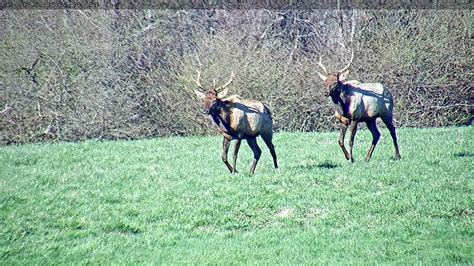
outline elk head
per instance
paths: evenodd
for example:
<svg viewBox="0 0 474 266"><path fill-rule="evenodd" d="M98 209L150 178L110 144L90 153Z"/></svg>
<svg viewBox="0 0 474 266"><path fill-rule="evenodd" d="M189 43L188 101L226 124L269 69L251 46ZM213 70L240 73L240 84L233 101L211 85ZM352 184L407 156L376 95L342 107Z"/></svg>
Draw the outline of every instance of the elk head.
<svg viewBox="0 0 474 266"><path fill-rule="evenodd" d="M341 86L344 83L342 83L347 77L349 73L349 69L353 60L354 54L354 52L352 51L350 60L348 64L343 68L340 70L336 72L331 72L329 73L326 68L322 63L321 61L321 57L320 56L318 64L324 72L324 74L321 73L317 71L318 76L324 81L325 93L327 97L337 90L337 88Z"/></svg>
<svg viewBox="0 0 474 266"><path fill-rule="evenodd" d="M204 93L198 90L194 90L195 94L203 101L204 105L204 110L208 115L212 110L214 106L220 102L222 98L226 96L228 92L228 86L232 83L235 76L233 71L229 80L223 85L219 87L216 87L215 78L213 81L213 86L211 89ZM204 90L204 88L200 82L200 71L197 71L197 78L193 80L197 85L199 89Z"/></svg>

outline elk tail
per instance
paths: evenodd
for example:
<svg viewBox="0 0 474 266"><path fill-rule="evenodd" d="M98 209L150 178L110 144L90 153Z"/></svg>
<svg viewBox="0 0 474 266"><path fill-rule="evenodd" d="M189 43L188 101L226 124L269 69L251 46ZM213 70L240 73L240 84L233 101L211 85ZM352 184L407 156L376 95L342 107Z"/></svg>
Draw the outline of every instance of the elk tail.
<svg viewBox="0 0 474 266"><path fill-rule="evenodd" d="M272 115L272 114L269 108L265 105L264 104L264 109L263 113L266 114L268 114L270 117L271 119Z"/></svg>

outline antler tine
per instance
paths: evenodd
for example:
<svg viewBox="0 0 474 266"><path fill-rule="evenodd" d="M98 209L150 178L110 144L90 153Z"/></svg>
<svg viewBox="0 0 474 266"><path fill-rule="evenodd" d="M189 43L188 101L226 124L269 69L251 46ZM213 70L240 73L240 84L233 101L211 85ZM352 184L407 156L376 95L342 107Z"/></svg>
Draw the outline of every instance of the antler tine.
<svg viewBox="0 0 474 266"><path fill-rule="evenodd" d="M339 71L337 72L341 73L345 71L350 67L354 57L354 52L352 49L351 53L351 57L349 62L348 65Z"/></svg>
<svg viewBox="0 0 474 266"><path fill-rule="evenodd" d="M232 70L230 78L224 85L219 88L219 90L220 90L224 89L232 83L235 76L234 72Z"/></svg>
<svg viewBox="0 0 474 266"><path fill-rule="evenodd" d="M199 88L203 89L203 87L200 82L200 78L201 72L199 70L195 70L197 71L197 77L196 79L192 78L195 83L196 83Z"/></svg>
<svg viewBox="0 0 474 266"><path fill-rule="evenodd" d="M325 67L322 63L321 56L319 58L319 62L317 64L322 68L325 73L327 73L327 69Z"/></svg>
<svg viewBox="0 0 474 266"><path fill-rule="evenodd" d="M213 89L216 90L216 80L214 77L213 82Z"/></svg>

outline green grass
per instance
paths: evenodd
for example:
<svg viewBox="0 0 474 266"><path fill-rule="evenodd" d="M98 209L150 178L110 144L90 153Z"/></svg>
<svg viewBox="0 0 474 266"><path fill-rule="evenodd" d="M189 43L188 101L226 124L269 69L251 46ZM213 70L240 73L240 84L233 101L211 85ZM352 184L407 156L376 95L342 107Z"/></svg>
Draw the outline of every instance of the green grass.
<svg viewBox="0 0 474 266"><path fill-rule="evenodd" d="M405 128L398 130L402 160L395 162L392 142L386 129L381 129L382 136L370 163L363 161L371 139L368 130L361 130L355 141L355 164L347 163L337 143L338 133L280 133L275 135L274 141L280 164L280 172L274 172L268 148L259 140L263 153L255 175L248 175L252 157L250 148L244 143L239 154L238 166L239 174L230 175L221 160L221 137L179 137L131 141L116 141L0 146L0 254L2 264L139 263L210 263L214 264L245 263L291 264L302 263L383 263L470 264L474 263L473 210L474 127L454 128L413 129Z"/></svg>

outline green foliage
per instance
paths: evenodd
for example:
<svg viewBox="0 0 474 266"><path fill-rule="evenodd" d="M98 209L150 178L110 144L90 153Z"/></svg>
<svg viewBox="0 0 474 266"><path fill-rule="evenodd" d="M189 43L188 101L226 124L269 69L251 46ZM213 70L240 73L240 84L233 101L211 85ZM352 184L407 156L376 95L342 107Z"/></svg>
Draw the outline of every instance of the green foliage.
<svg viewBox="0 0 474 266"><path fill-rule="evenodd" d="M363 161L372 137L367 130L360 130L355 145L356 162L352 164L346 161L337 143L337 133L277 133L274 140L280 163L279 172L274 171L268 150L261 143L263 154L254 176L248 174L252 156L249 148L243 145L238 160L239 174L230 175L220 159L221 137L176 137L130 141L92 141L50 144L43 143L0 147L0 258L7 264L157 263L161 264L184 263L215 264L246 263L271 264L332 263L461 264L472 264L473 220L473 127L420 129L403 128L398 130L402 159L395 162L392 142L386 129L381 130L382 136L370 162Z"/></svg>

